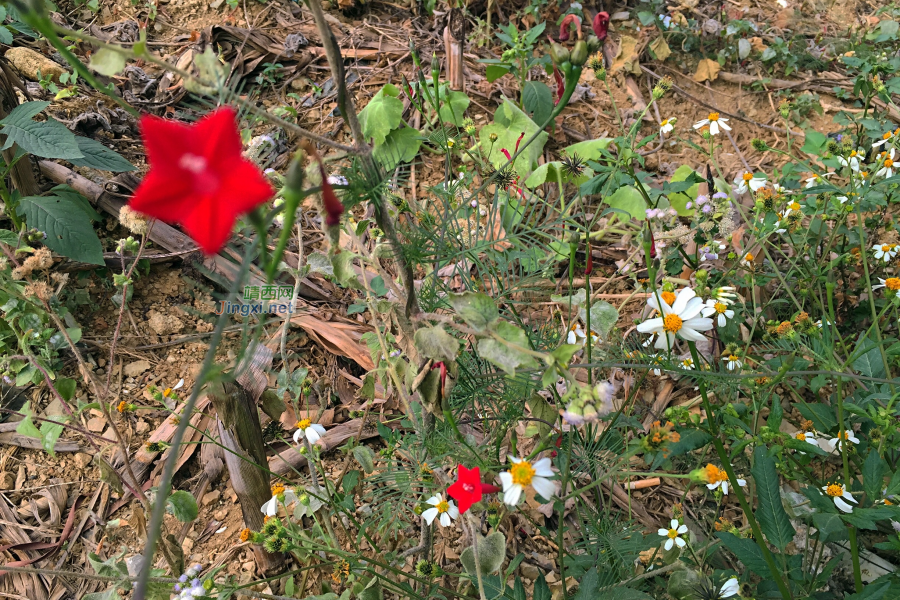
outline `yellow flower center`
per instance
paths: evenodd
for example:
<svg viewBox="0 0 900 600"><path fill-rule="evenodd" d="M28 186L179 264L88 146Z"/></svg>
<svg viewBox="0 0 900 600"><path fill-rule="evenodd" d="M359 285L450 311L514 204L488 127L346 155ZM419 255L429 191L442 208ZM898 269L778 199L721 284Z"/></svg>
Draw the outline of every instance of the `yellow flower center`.
<svg viewBox="0 0 900 600"><path fill-rule="evenodd" d="M747 253L745 257L745 260L749 262L749 261L753 261L755 257L754 256L753 254L749 253Z"/></svg>
<svg viewBox="0 0 900 600"><path fill-rule="evenodd" d="M675 333L679 331L683 327L683 322L681 318L677 315L673 314L669 314L665 316L663 323L663 328L666 332Z"/></svg>
<svg viewBox="0 0 900 600"><path fill-rule="evenodd" d="M884 160L884 167L889 168L893 166L894 162L892 159L888 158Z"/></svg>
<svg viewBox="0 0 900 600"><path fill-rule="evenodd" d="M311 420L309 419L303 419L296 424L297 428L303 430L307 429L311 424Z"/></svg>
<svg viewBox="0 0 900 600"><path fill-rule="evenodd" d="M885 505L892 506L893 504L890 500L886 499L885 498L884 503Z"/></svg>
<svg viewBox="0 0 900 600"><path fill-rule="evenodd" d="M707 481L714 484L720 481L727 479L727 475L719 468L712 464L708 464L705 469Z"/></svg>
<svg viewBox="0 0 900 600"><path fill-rule="evenodd" d="M691 359L686 359L682 361L682 366L686 368L689 368L693 366L693 360Z"/></svg>
<svg viewBox="0 0 900 600"><path fill-rule="evenodd" d="M448 148L453 148L455 144L455 142L453 139L449 139L448 138L447 143Z"/></svg>
<svg viewBox="0 0 900 600"><path fill-rule="evenodd" d="M800 432L795 435L795 437L796 439L801 440L805 440L806 438L806 436L804 432Z"/></svg>
<svg viewBox="0 0 900 600"><path fill-rule="evenodd" d="M729 354L728 361L731 362L735 362L739 361L739 357L733 354L731 354L730 356Z"/></svg>
<svg viewBox="0 0 900 600"><path fill-rule="evenodd" d="M717 122L720 116L718 112L712 112L714 113L710 113L708 119L711 122Z"/></svg>
<svg viewBox="0 0 900 600"><path fill-rule="evenodd" d="M166 388L163 393L164 398L165 397L169 397L173 392L172 388Z"/></svg>
<svg viewBox="0 0 900 600"><path fill-rule="evenodd" d="M744 181L747 182L751 181L753 177L754 176L750 173L744 173L743 178Z"/></svg>
<svg viewBox="0 0 900 600"><path fill-rule="evenodd" d="M673 292L669 291L665 291L660 294L663 301L670 306L673 306L676 296Z"/></svg>
<svg viewBox="0 0 900 600"><path fill-rule="evenodd" d="M837 437L842 440L847 440L849 436L848 432L846 431L842 431L837 434Z"/></svg>
<svg viewBox="0 0 900 600"><path fill-rule="evenodd" d="M889 278L885 280L885 285L888 289L892 291L896 291L900 290L900 278Z"/></svg>
<svg viewBox="0 0 900 600"><path fill-rule="evenodd" d="M883 134L883 139L886 140L887 140L891 137L892 133L893 132L887 132Z"/></svg>
<svg viewBox="0 0 900 600"><path fill-rule="evenodd" d="M789 208L793 210L798 211L801 209L801 205L796 201L789 204Z"/></svg>
<svg viewBox="0 0 900 600"><path fill-rule="evenodd" d="M717 302L714 304L714 308L717 314L723 314L725 313L727 309L727 305L721 302Z"/></svg>
<svg viewBox="0 0 900 600"><path fill-rule="evenodd" d="M272 495L274 497L279 496L285 492L285 486L281 484L276 484L271 487Z"/></svg>
<svg viewBox="0 0 900 600"><path fill-rule="evenodd" d="M668 125L669 121L667 118L666 120L665 120L661 122L661 126L664 127Z"/></svg>
<svg viewBox="0 0 900 600"><path fill-rule="evenodd" d="M853 150L852 152L851 150L850 157L852 158L857 156L857 151Z"/></svg>
<svg viewBox="0 0 900 600"><path fill-rule="evenodd" d="M826 493L827 495L833 497L839 497L843 495L844 491L843 486L838 484L830 484L827 486Z"/></svg>
<svg viewBox="0 0 900 600"><path fill-rule="evenodd" d="M862 171L858 174L863 178L865 178L868 176L868 172Z"/></svg>
<svg viewBox="0 0 900 600"><path fill-rule="evenodd" d="M888 244L884 244L881 248L883 252L887 252L890 251L891 247L892 246Z"/></svg>
<svg viewBox="0 0 900 600"><path fill-rule="evenodd" d="M449 505L447 501L443 500L436 505L439 514L443 514L449 510Z"/></svg>
<svg viewBox="0 0 900 600"><path fill-rule="evenodd" d="M532 480L535 475L535 470L528 461L522 461L514 464L510 469L510 473L512 477L513 484L525 486L530 485Z"/></svg>
<svg viewBox="0 0 900 600"><path fill-rule="evenodd" d="M240 541L242 542L246 542L250 537L251 531L247 528L246 528L241 531L240 536Z"/></svg>
<svg viewBox="0 0 900 600"><path fill-rule="evenodd" d="M677 530L673 529L669 529L667 535L670 539L674 539L678 537L678 533Z"/></svg>

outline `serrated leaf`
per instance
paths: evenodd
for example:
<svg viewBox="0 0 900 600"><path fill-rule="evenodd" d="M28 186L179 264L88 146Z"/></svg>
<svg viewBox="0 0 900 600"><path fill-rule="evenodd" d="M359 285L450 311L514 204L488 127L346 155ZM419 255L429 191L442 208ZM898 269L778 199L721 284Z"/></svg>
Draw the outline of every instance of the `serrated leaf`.
<svg viewBox="0 0 900 600"><path fill-rule="evenodd" d="M813 523L817 530L821 541L824 542L833 542L847 539L848 535L848 531L846 526L837 514L816 512L812 514Z"/></svg>
<svg viewBox="0 0 900 600"><path fill-rule="evenodd" d="M198 506L195 498L189 492L182 490L177 490L171 494L167 500L167 507L174 516L180 521L186 523L194 521L198 517L199 511Z"/></svg>
<svg viewBox="0 0 900 600"><path fill-rule="evenodd" d="M374 453L368 446L360 445L353 448L353 456L363 469L366 474L374 472Z"/></svg>
<svg viewBox="0 0 900 600"><path fill-rule="evenodd" d="M89 67L98 73L110 77L115 76L125 68L126 62L125 54L106 48L101 48L91 55Z"/></svg>
<svg viewBox="0 0 900 600"><path fill-rule="evenodd" d="M751 471L756 484L759 506L756 512L756 516L762 530L769 542L783 551L793 539L796 532L781 502L780 482L774 459L768 455L768 449L764 447L757 447L753 454L754 463Z"/></svg>
<svg viewBox="0 0 900 600"><path fill-rule="evenodd" d="M7 45L11 45L13 42L13 36L11 32L8 28L4 26L0 26L0 43Z"/></svg>
<svg viewBox="0 0 900 600"><path fill-rule="evenodd" d="M533 369L538 368L539 364L533 356L519 349L527 349L529 345L527 334L521 329L504 321L499 321L496 326L496 333L502 338L517 347L513 347L493 338L482 338L478 340L477 348L480 356L503 370L510 376L514 376L517 369Z"/></svg>
<svg viewBox="0 0 900 600"><path fill-rule="evenodd" d="M92 221L99 221L103 220L103 216L98 213L86 198L69 186L65 184L54 186L49 192L51 195L58 196L66 199L77 205L88 217Z"/></svg>
<svg viewBox="0 0 900 600"><path fill-rule="evenodd" d="M545 83L537 81L527 81L523 90L522 97L523 104L526 112L531 114L534 122L540 124L545 122L550 115L554 106L552 93L549 87Z"/></svg>
<svg viewBox="0 0 900 600"><path fill-rule="evenodd" d="M485 331L499 319L499 313L495 303L490 297L482 293L470 292L459 294L450 294L449 303L459 316L471 327L479 332Z"/></svg>
<svg viewBox="0 0 900 600"><path fill-rule="evenodd" d="M415 332L414 339L415 345L421 356L432 360L436 362L445 362L453 360L459 352L460 346L460 341L448 333L440 326L433 327L422 327Z"/></svg>
<svg viewBox="0 0 900 600"><path fill-rule="evenodd" d="M728 532L719 532L715 535L720 538L725 546L748 568L755 573L763 577L770 577L771 575L764 557L758 545L752 540L744 538L740 538Z"/></svg>
<svg viewBox="0 0 900 600"><path fill-rule="evenodd" d="M88 167L113 172L125 172L135 170L135 166L128 161L112 149L108 148L101 143L93 139L77 135L76 139L77 145L83 156L82 158L74 158L69 160L73 165Z"/></svg>
<svg viewBox="0 0 900 600"><path fill-rule="evenodd" d="M0 243L3 243L13 247L14 248L18 246L19 236L15 232L7 230L0 230Z"/></svg>
<svg viewBox="0 0 900 600"><path fill-rule="evenodd" d="M363 134L367 140L371 139L376 147L384 143L389 133L400 125L403 111L403 103L399 98L400 90L391 84L386 84L369 102L364 109L360 112L358 117Z"/></svg>
<svg viewBox="0 0 900 600"><path fill-rule="evenodd" d="M30 196L19 199L18 213L24 216L28 225L44 232L47 236L44 242L54 252L80 262L100 265L104 265L102 247L87 215L68 198L61 196Z"/></svg>
<svg viewBox="0 0 900 600"><path fill-rule="evenodd" d="M876 502L882 498L882 490L885 488L884 481L885 474L889 471L887 465L875 448L871 448L862 468L864 490L867 498L871 502Z"/></svg>
<svg viewBox="0 0 900 600"><path fill-rule="evenodd" d="M120 600L121 598L115 585L105 591L101 592L96 592L84 595L81 600Z"/></svg>
<svg viewBox="0 0 900 600"><path fill-rule="evenodd" d="M535 582L533 596L533 600L551 600L551 592L543 574L540 574Z"/></svg>
<svg viewBox="0 0 900 600"><path fill-rule="evenodd" d="M501 77L502 77L510 72L510 68L506 66L500 65L487 65L486 70L486 78L490 84Z"/></svg>
<svg viewBox="0 0 900 600"><path fill-rule="evenodd" d="M587 574L580 579L578 589L572 600L596 600L597 594L597 590L599 586L599 577L596 567L588 571Z"/></svg>
<svg viewBox="0 0 900 600"><path fill-rule="evenodd" d="M17 144L25 151L43 158L56 158L69 160L83 156L78 147L76 136L62 124L51 118L43 122L37 122L31 119L44 109L50 103L43 101L38 102L27 102L16 107L0 123L3 127L2 133L7 135L7 140L2 149L10 148L13 144Z"/></svg>
<svg viewBox="0 0 900 600"><path fill-rule="evenodd" d="M884 362L877 341L868 336L860 338L855 354L865 349L865 351L853 361L852 365L854 370L861 375L869 377L881 378L885 378L885 371Z"/></svg>

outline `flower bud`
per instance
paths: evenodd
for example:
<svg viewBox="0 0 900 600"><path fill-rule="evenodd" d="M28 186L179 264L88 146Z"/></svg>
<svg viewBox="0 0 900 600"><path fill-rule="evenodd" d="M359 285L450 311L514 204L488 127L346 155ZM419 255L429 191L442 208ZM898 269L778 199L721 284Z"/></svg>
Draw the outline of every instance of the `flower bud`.
<svg viewBox="0 0 900 600"><path fill-rule="evenodd" d="M569 50L557 43L551 43L549 53L554 64L560 64L569 60L570 54Z"/></svg>
<svg viewBox="0 0 900 600"><path fill-rule="evenodd" d="M436 79L438 78L440 71L440 62L435 53L433 53L431 64L431 73L433 78Z"/></svg>
<svg viewBox="0 0 900 600"><path fill-rule="evenodd" d="M587 45L589 53L593 54L599 50L601 46L601 43L598 37L594 35L590 35L587 39Z"/></svg>
<svg viewBox="0 0 900 600"><path fill-rule="evenodd" d="M766 142L759 138L753 138L751 141L751 145L755 150L759 152L763 152L767 150L768 146Z"/></svg>
<svg viewBox="0 0 900 600"><path fill-rule="evenodd" d="M588 49L587 44L583 39L576 42L575 46L570 55L570 61L573 66L578 67L582 66L586 62L588 55Z"/></svg>
<svg viewBox="0 0 900 600"><path fill-rule="evenodd" d="M493 143L497 141L498 137L499 136L495 133L491 133L489 136L490 141Z"/></svg>

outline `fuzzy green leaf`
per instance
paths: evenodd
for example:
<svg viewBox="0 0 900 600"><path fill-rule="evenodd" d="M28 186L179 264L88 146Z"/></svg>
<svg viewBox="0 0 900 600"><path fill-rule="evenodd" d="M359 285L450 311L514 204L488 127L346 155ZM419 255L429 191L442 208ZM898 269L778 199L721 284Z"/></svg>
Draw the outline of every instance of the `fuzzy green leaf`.
<svg viewBox="0 0 900 600"><path fill-rule="evenodd" d="M479 332L485 331L499 319L499 313L495 303L489 296L481 293L466 292L461 294L451 294L449 300L452 307L463 320L471 327Z"/></svg>
<svg viewBox="0 0 900 600"><path fill-rule="evenodd" d="M446 93L442 92L441 97L441 104L439 112L440 122L451 123L457 127L461 127L463 122L465 112L470 104L470 100L464 92L458 91L451 91Z"/></svg>
<svg viewBox="0 0 900 600"><path fill-rule="evenodd" d="M496 531L483 538L479 534L478 549L479 565L482 576L498 572L506 558L506 540L502 532ZM474 547L470 546L464 549L460 557L461 561L466 572L472 577L476 576Z"/></svg>
<svg viewBox="0 0 900 600"><path fill-rule="evenodd" d="M638 220L644 220L646 217L646 204L639 191L632 186L627 185L619 187L611 196L604 198L604 203L613 208L622 210L632 217Z"/></svg>
<svg viewBox="0 0 900 600"><path fill-rule="evenodd" d="M535 358L529 354L493 338L480 338L478 342L477 349L481 357L504 370L509 376L514 376L517 369L533 369L539 366ZM499 321L496 326L497 335L519 348L528 348L528 338L525 331L504 321Z"/></svg>
<svg viewBox="0 0 900 600"><path fill-rule="evenodd" d="M437 362L446 362L454 359L458 353L460 348L460 342L438 325L434 327L424 327L419 329L415 332L414 339L415 345L421 356Z"/></svg>
<svg viewBox="0 0 900 600"><path fill-rule="evenodd" d="M179 490L172 493L167 501L167 509L180 521L184 523L192 522L197 518L199 511L196 499L188 492L183 490Z"/></svg>
<svg viewBox="0 0 900 600"><path fill-rule="evenodd" d="M98 73L110 77L114 76L121 72L126 67L126 59L124 54L106 48L102 48L93 53L90 59L89 67Z"/></svg>
<svg viewBox="0 0 900 600"><path fill-rule="evenodd" d="M383 143L376 145L373 151L373 155L382 165L388 171L395 169L398 164L410 162L416 157L422 144L423 138L418 130L410 127L405 127L392 130L386 137Z"/></svg>
<svg viewBox="0 0 900 600"><path fill-rule="evenodd" d="M748 568L756 574L766 578L771 576L767 563L758 545L752 540L744 538L740 538L728 532L719 532L715 535L720 538L725 546Z"/></svg>
<svg viewBox="0 0 900 600"><path fill-rule="evenodd" d="M526 179L537 166L537 162L549 137L547 131L542 131L537 137L533 143L526 147L521 145L539 131L538 126L511 101L507 100L495 111L494 122L483 127L479 133L482 151L486 153L490 152L489 159L491 163L496 169L509 162L502 150L506 149L511 156L515 153L517 141L520 145L521 153L514 163L515 172ZM490 134L497 134L496 142L491 142Z"/></svg>
<svg viewBox="0 0 900 600"><path fill-rule="evenodd" d="M753 454L754 463L751 470L757 490L759 505L756 515L762 530L768 540L782 551L793 539L796 532L781 502L780 482L774 459L769 456L767 448L763 447L757 447Z"/></svg>
<svg viewBox="0 0 900 600"><path fill-rule="evenodd" d="M598 334L603 338L610 332L617 322L619 317L619 313L615 307L607 302L601 300L592 302L590 312L591 316L590 323L590 327L592 331ZM585 324L586 322L587 311L583 307L579 307L579 316Z"/></svg>
<svg viewBox="0 0 900 600"><path fill-rule="evenodd" d="M402 118L403 108L403 103L399 98L400 90L393 85L387 84L373 97L359 115L359 121L364 135L367 140L371 139L376 147L383 144L391 131L399 127Z"/></svg>

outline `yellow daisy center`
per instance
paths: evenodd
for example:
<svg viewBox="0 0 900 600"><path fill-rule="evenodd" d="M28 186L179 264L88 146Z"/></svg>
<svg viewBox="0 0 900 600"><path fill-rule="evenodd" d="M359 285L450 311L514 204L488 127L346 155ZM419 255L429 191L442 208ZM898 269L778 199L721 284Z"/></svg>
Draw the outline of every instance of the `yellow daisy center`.
<svg viewBox="0 0 900 600"><path fill-rule="evenodd" d="M796 201L789 204L789 208L793 210L798 211L801 209L801 205Z"/></svg>
<svg viewBox="0 0 900 600"><path fill-rule="evenodd" d="M888 158L884 160L884 167L889 168L893 166L894 162L892 159Z"/></svg>
<svg viewBox="0 0 900 600"><path fill-rule="evenodd" d="M887 252L890 251L891 247L889 244L886 244L882 245L881 249L883 252Z"/></svg>
<svg viewBox="0 0 900 600"><path fill-rule="evenodd" d="M848 432L846 431L842 431L837 434L837 437L842 440L847 440L849 436Z"/></svg>
<svg viewBox="0 0 900 600"><path fill-rule="evenodd" d="M311 423L311 419L304 419L300 421L296 425L298 429L304 430L310 427Z"/></svg>
<svg viewBox="0 0 900 600"><path fill-rule="evenodd" d="M852 152L851 150L850 157L852 158L857 156L857 151L853 150Z"/></svg>
<svg viewBox="0 0 900 600"><path fill-rule="evenodd" d="M885 505L891 506L894 504L889 500L885 499L884 502Z"/></svg>
<svg viewBox="0 0 900 600"><path fill-rule="evenodd" d="M892 278L885 279L885 285L888 289L892 291L896 291L900 290L900 278Z"/></svg>
<svg viewBox="0 0 900 600"><path fill-rule="evenodd" d="M677 315L673 314L669 314L665 316L663 323L663 329L667 332L671 333L675 333L679 331L683 326L683 322L681 318Z"/></svg>
<svg viewBox="0 0 900 600"><path fill-rule="evenodd" d="M669 529L667 535L670 539L674 539L678 537L678 533L677 530L673 529Z"/></svg>
<svg viewBox="0 0 900 600"><path fill-rule="evenodd" d="M806 436L804 432L800 432L795 435L795 437L796 439L801 440L805 440L806 438Z"/></svg>
<svg viewBox="0 0 900 600"><path fill-rule="evenodd" d="M727 305L723 303L719 302L714 303L714 308L717 314L723 314L725 313L727 309Z"/></svg>
<svg viewBox="0 0 900 600"><path fill-rule="evenodd" d="M663 301L670 306L674 304L676 297L675 292L667 291L663 291L660 295Z"/></svg>
<svg viewBox="0 0 900 600"><path fill-rule="evenodd" d="M449 509L449 505L447 501L443 500L436 505L436 509L437 509L439 514L441 514L446 513Z"/></svg>
<svg viewBox="0 0 900 600"><path fill-rule="evenodd" d="M753 175L750 173L744 173L743 178L744 181L747 182L751 181L753 179Z"/></svg>
<svg viewBox="0 0 900 600"><path fill-rule="evenodd" d="M716 122L720 118L720 114L718 112L714 112L709 114L708 120L711 122Z"/></svg>
<svg viewBox="0 0 900 600"><path fill-rule="evenodd" d="M862 171L858 174L863 178L865 178L868 176L868 172Z"/></svg>
<svg viewBox="0 0 900 600"><path fill-rule="evenodd" d="M886 140L887 140L891 137L892 133L893 132L887 132L883 134L883 139Z"/></svg>
<svg viewBox="0 0 900 600"><path fill-rule="evenodd" d="M173 389L171 388L166 388L163 393L164 398L165 397L169 397L173 392Z"/></svg>
<svg viewBox="0 0 900 600"><path fill-rule="evenodd" d="M276 484L271 487L272 495L273 497L278 496L279 496L285 492L285 486L281 484Z"/></svg>
<svg viewBox="0 0 900 600"><path fill-rule="evenodd" d="M525 461L514 464L510 469L510 473L512 477L513 484L525 486L530 485L532 480L535 475L535 470L529 462Z"/></svg>
<svg viewBox="0 0 900 600"><path fill-rule="evenodd" d="M667 118L666 120L662 121L660 125L664 127L668 125L669 121Z"/></svg>
<svg viewBox="0 0 900 600"><path fill-rule="evenodd" d="M755 257L754 256L753 254L749 253L747 253L745 257L745 260L749 262L749 261L753 261Z"/></svg>
<svg viewBox="0 0 900 600"><path fill-rule="evenodd" d="M838 484L833 484L828 485L826 489L826 495L833 497L839 497L843 495L844 491L843 486Z"/></svg>
<svg viewBox="0 0 900 600"><path fill-rule="evenodd" d="M733 354L731 354L730 356L729 354L728 361L731 362L735 362L739 361L739 357Z"/></svg>

